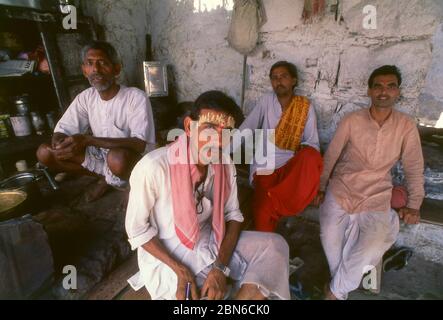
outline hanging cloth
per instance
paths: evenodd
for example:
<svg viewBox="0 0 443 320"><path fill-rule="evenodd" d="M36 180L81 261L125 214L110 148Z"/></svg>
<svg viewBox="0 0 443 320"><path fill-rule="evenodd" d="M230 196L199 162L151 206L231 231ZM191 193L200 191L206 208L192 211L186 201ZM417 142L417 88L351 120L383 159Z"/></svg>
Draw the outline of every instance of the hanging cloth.
<svg viewBox="0 0 443 320"><path fill-rule="evenodd" d="M259 37L259 29L265 22L265 15L263 6L260 0L234 0L234 6L231 23L228 35L228 42L230 46L243 55L247 55L256 47Z"/></svg>

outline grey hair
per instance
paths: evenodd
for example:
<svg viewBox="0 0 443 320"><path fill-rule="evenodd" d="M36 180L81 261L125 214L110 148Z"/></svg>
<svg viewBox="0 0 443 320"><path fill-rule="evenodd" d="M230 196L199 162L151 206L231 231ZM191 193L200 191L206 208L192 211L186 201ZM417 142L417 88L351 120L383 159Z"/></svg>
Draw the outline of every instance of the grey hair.
<svg viewBox="0 0 443 320"><path fill-rule="evenodd" d="M103 41L92 41L87 44L82 48L81 53L81 59L82 63L84 62L87 56L88 51L91 50L102 50L114 65L119 64L121 64L121 60L119 55L117 51L110 43Z"/></svg>

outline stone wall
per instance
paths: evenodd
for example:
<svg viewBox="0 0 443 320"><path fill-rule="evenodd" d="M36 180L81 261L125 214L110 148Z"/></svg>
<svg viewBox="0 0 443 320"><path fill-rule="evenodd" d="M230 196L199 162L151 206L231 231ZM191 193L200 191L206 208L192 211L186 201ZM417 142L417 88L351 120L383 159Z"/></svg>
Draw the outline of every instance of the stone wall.
<svg viewBox="0 0 443 320"><path fill-rule="evenodd" d="M82 8L85 15L92 16L97 24L101 25L104 29L106 40L113 44L119 52L123 62L123 69L120 78L122 84L143 88L143 64L146 54L146 45L145 38L146 34L150 33L150 11L148 10L149 4L149 0L121 0L117 1L113 0L88 0L82 2Z"/></svg>
<svg viewBox="0 0 443 320"><path fill-rule="evenodd" d="M367 105L369 101L366 96L367 78L373 69L384 64L397 64L403 72L404 81L401 100L398 108L420 119L423 123L434 125L443 109L442 86L443 72L442 41L443 2L439 0L401 0L397 1L367 0L330 0L324 16L306 24L302 21L303 0L263 0L268 22L261 29L259 46L248 58L248 78L246 91L245 112L249 112L260 95L271 89L268 77L269 68L275 61L283 59L294 62L300 70L298 92L309 96L314 100L319 122L320 136L323 146L329 142L338 122L345 113ZM232 1L204 0L197 1L187 0L150 1L151 30L156 59L164 61L172 65L179 101L194 99L202 92L209 89L221 89L231 95L240 103L243 57L229 46L226 39L230 22ZM377 8L377 30L366 30L361 26L364 18L363 6L371 4ZM209 5L207 11L203 5Z"/></svg>
<svg viewBox="0 0 443 320"><path fill-rule="evenodd" d="M271 89L268 76L269 69L277 60L287 60L295 63L299 70L299 83L297 93L309 96L313 102L316 110L321 144L324 151L335 131L338 123L346 113L368 105L367 90L367 80L371 71L384 64L396 64L403 73L402 95L397 108L419 119L421 123L434 126L440 116L443 122L443 0L328 0L324 15L306 23L302 18L304 0L262 0L266 16L266 22L261 29L258 46L248 57L244 111L248 114L260 96ZM143 87L142 63L145 56L145 34L151 33L154 59L165 62L169 65L169 80L175 89L178 101L193 100L205 90L218 89L228 93L240 104L242 92L243 56L229 46L227 39L234 0L97 0L83 2L83 10L105 28L106 39L115 45L121 53L124 64L121 83ZM363 29L364 6L371 4L377 9L377 29ZM433 176L442 177L441 169L428 164Z"/></svg>
<svg viewBox="0 0 443 320"><path fill-rule="evenodd" d="M198 1L186 0L164 0L160 1L151 1L150 9L152 18L151 25L155 59L169 63L173 73L173 81L176 87L178 97L180 101L195 99L200 93L212 89L220 89L234 97L239 99L241 92L242 67L243 59L242 55L230 48L226 39L228 31L231 12L223 8L212 6L216 1L206 1L209 7L205 6L205 1L200 1L204 4L199 8Z"/></svg>

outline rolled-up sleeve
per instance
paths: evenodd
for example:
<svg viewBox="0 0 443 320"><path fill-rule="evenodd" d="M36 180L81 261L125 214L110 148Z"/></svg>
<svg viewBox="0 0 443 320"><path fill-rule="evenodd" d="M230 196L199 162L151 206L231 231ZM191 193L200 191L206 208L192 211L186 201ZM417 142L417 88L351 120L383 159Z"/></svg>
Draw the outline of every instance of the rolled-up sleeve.
<svg viewBox="0 0 443 320"><path fill-rule="evenodd" d="M239 205L236 175L236 170L234 165L231 165L230 180L231 187L231 191L228 199L225 204L225 220L226 222L230 221L234 221L243 222L244 220L243 214L241 213Z"/></svg>
<svg viewBox="0 0 443 320"><path fill-rule="evenodd" d="M132 250L134 250L148 242L158 234L158 231L155 225L151 223L150 219L157 196L156 192L157 188L154 176L156 171L153 167L153 162L147 161L144 159L137 164L132 172L130 179L130 187L131 187L126 215L125 227Z"/></svg>

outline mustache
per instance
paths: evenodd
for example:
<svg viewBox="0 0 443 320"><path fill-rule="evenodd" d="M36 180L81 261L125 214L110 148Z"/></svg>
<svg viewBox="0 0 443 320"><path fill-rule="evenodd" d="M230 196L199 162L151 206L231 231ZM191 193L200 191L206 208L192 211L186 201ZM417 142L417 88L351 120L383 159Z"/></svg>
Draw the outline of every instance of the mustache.
<svg viewBox="0 0 443 320"><path fill-rule="evenodd" d="M94 80L98 78L106 79L104 78L106 77L102 74L98 73L93 73L88 76L88 77L90 80Z"/></svg>
<svg viewBox="0 0 443 320"><path fill-rule="evenodd" d="M385 99L390 99L390 97L389 96L381 95L376 97L378 98L376 99L387 98Z"/></svg>

